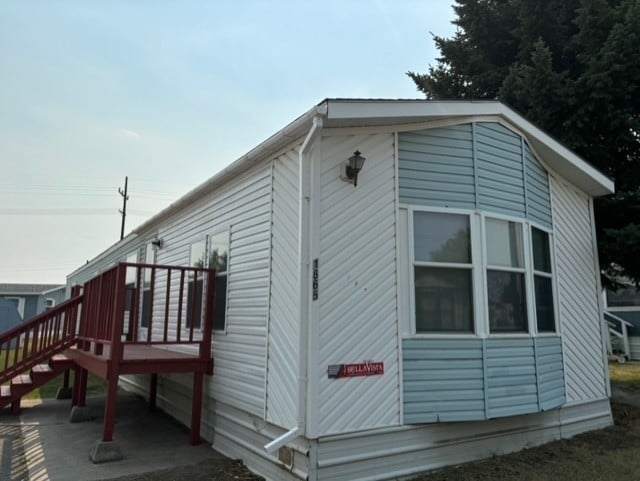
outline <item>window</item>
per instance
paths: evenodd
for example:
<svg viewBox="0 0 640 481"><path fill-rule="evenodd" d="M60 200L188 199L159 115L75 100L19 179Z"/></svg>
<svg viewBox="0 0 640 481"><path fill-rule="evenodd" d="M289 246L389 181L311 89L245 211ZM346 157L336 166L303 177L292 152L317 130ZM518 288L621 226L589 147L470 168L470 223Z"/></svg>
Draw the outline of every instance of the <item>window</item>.
<svg viewBox="0 0 640 481"><path fill-rule="evenodd" d="M216 273L215 284L215 300L213 330L225 330L226 321L227 276L228 271L229 243L229 232L227 231L212 236L210 240L209 268L215 269Z"/></svg>
<svg viewBox="0 0 640 481"><path fill-rule="evenodd" d="M142 293L142 309L140 323L141 327L148 327L152 312L151 277L152 273L152 269L146 266L144 269ZM149 243L145 246L144 263L149 265L155 263L155 251L151 243Z"/></svg>
<svg viewBox="0 0 640 481"><path fill-rule="evenodd" d="M487 218L485 223L486 237L487 267L487 289L490 332L527 332L526 295L522 224L509 221Z"/></svg>
<svg viewBox="0 0 640 481"><path fill-rule="evenodd" d="M487 216L479 212L433 212L416 209L410 210L412 250L409 261L411 262L413 327L416 334L476 334L481 337L499 334L553 333L557 331L554 292L554 278L552 254L552 234L525 221Z"/></svg>
<svg viewBox="0 0 640 481"><path fill-rule="evenodd" d="M213 328L215 330L224 330L226 323L226 309L229 239L229 233L225 231L192 244L190 248L190 267L215 269L216 273L214 299L215 298ZM188 284L186 314L186 327L201 328L204 312L204 294L206 290L205 277L204 273L198 272L197 279L193 272L188 276Z"/></svg>
<svg viewBox="0 0 640 481"><path fill-rule="evenodd" d="M197 328L201 327L202 312L203 306L202 301L203 297L204 277L203 273L199 272L196 277L195 272L189 272L188 279L188 285L186 311L186 328L192 327ZM202 240L192 244L190 250L190 267L205 268L207 259L206 254L206 240Z"/></svg>
<svg viewBox="0 0 640 481"><path fill-rule="evenodd" d="M552 266L550 249L549 234L532 226L531 231L534 271L534 289L536 316L538 332L555 332L555 316L554 312Z"/></svg>
<svg viewBox="0 0 640 481"><path fill-rule="evenodd" d="M127 340L132 340L131 324L134 308L134 304L136 297L137 271L137 267L126 267L125 305L124 330ZM129 264L135 264L138 260L138 252L135 251L128 254L125 259L125 262Z"/></svg>
<svg viewBox="0 0 640 481"><path fill-rule="evenodd" d="M414 288L416 332L420 333L431 332L473 332L474 327L473 312L471 242L469 215L415 211L413 219L414 245Z"/></svg>

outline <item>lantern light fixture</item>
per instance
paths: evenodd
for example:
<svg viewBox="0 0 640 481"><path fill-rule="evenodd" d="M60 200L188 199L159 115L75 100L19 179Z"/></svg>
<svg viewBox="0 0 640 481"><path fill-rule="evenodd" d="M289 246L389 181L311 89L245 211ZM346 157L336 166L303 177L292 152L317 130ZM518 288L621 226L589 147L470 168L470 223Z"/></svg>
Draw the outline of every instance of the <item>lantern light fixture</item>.
<svg viewBox="0 0 640 481"><path fill-rule="evenodd" d="M366 159L362 156L360 151L356 150L352 156L348 160L342 164L341 169L341 179L346 182L353 183L355 188L357 185L357 181L358 175L361 170Z"/></svg>

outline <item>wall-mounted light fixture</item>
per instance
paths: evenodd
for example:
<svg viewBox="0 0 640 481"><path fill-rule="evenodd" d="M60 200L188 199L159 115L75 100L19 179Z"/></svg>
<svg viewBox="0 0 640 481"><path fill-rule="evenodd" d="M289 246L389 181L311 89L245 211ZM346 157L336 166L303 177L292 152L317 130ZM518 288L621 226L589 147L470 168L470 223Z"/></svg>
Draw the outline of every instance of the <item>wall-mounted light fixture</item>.
<svg viewBox="0 0 640 481"><path fill-rule="evenodd" d="M162 248L163 244L163 240L159 238L156 238L151 241L151 244L153 248L153 249L157 250Z"/></svg>
<svg viewBox="0 0 640 481"><path fill-rule="evenodd" d="M357 186L357 180L358 174L361 170L366 159L361 154L357 149L352 156L348 160L342 164L341 169L341 179L346 182L353 183L354 187Z"/></svg>

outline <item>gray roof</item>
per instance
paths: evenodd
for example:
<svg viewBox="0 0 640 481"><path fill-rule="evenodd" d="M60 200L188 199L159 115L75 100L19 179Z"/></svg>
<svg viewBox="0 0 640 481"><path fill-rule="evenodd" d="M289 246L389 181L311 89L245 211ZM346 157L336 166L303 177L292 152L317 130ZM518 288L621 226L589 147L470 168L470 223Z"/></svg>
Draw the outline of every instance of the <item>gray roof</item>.
<svg viewBox="0 0 640 481"><path fill-rule="evenodd" d="M47 291L58 288L64 287L64 285L58 284L18 284L0 283L0 295L39 295Z"/></svg>

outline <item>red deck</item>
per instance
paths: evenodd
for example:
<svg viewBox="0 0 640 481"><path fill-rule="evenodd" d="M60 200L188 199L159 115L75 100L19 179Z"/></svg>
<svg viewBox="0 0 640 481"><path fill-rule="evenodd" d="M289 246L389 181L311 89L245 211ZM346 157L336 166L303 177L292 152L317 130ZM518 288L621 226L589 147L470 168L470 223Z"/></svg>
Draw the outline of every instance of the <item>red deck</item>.
<svg viewBox="0 0 640 481"><path fill-rule="evenodd" d="M113 441L116 398L119 375L150 374L149 404L155 406L157 375L164 373L193 373L193 396L191 430L191 442L196 445L200 439L200 422L202 401L203 375L213 373L211 342L214 312L215 272L207 269L173 266L121 263L83 284L73 289L71 300L0 336L0 348L6 351L4 366L0 366L0 385L10 380L15 387L27 381L24 372L30 369L37 374L37 364L63 351L74 363L73 406L85 406L88 371L109 381L105 408L103 442ZM65 374L65 387L69 378Z"/></svg>

